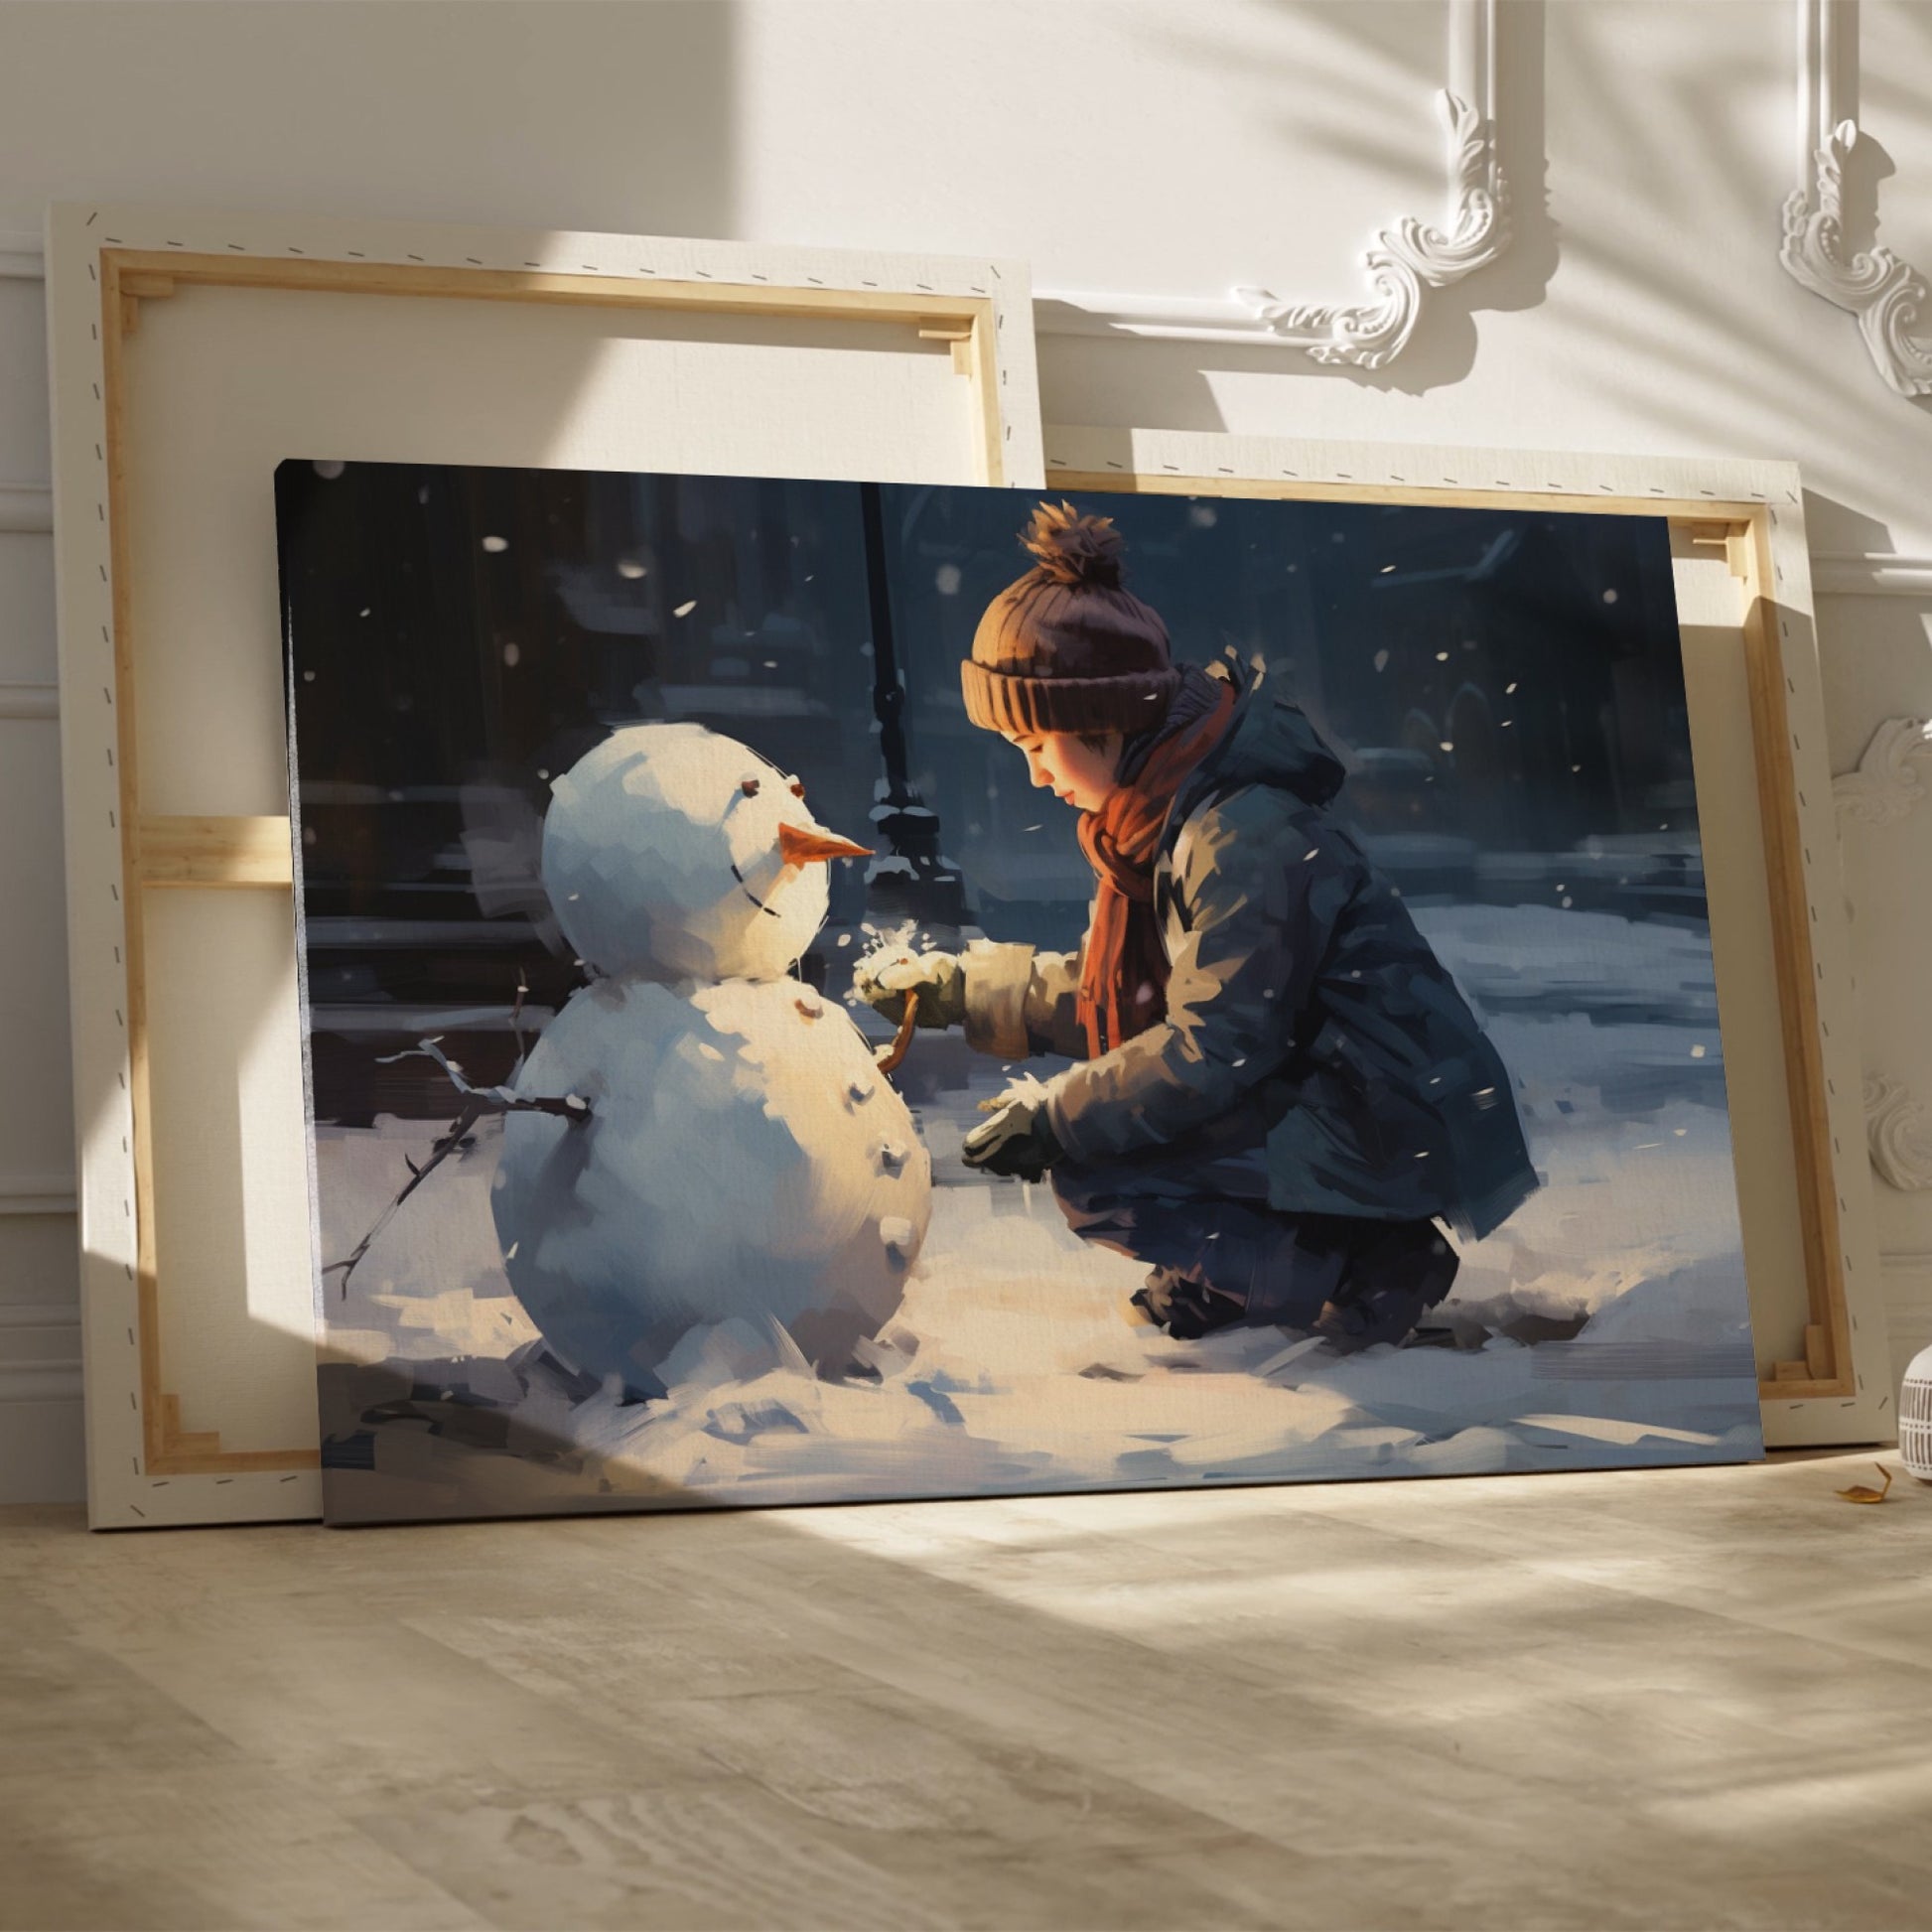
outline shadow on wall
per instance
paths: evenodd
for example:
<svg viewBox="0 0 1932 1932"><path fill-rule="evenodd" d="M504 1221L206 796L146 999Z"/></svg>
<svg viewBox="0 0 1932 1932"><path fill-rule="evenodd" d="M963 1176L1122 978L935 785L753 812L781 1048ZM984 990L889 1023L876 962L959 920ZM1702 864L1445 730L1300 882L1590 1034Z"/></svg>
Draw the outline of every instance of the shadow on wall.
<svg viewBox="0 0 1932 1932"><path fill-rule="evenodd" d="M129 8L10 10L0 70L0 226L34 227L46 200L82 194L221 207L237 202L236 155L247 156L246 205L331 213L548 227L564 214L580 228L621 233L733 235L738 209L734 101L738 9L725 5L474 7L455 21L444 8L362 7L346 31L339 8ZM184 126L219 126L218 141L183 139Z"/></svg>
<svg viewBox="0 0 1932 1932"><path fill-rule="evenodd" d="M1558 227L1550 215L1545 128L1545 7L1542 0L1515 0L1497 9L1495 113L1499 155L1509 190L1511 238L1501 258L1458 284L1429 291L1423 322L1405 349L1381 369L1322 365L1293 346L1049 336L1040 345L1047 370L1055 360L1116 361L1120 387L1162 395L1164 427L1214 432L1229 427L1206 379L1208 371L1312 378L1419 396L1462 380L1471 372L1479 346L1477 311L1527 311L1542 302L1558 262ZM1321 131L1322 145L1361 168L1416 182L1408 200L1390 206L1378 234L1409 215L1434 226L1444 219L1442 149L1431 96L1448 81L1448 30L1419 52L1412 9L1377 6L1302 8L1293 0L1270 0L1328 31L1334 50L1317 88L1304 69L1281 73L1281 93L1286 101L1340 100L1359 93L1363 69L1399 71L1413 84L1414 118L1391 132L1361 111L1337 116L1345 125ZM1297 253L1294 184L1286 181L1280 232L1259 238L1251 266L1256 277L1284 300L1372 304L1377 294L1357 252L1314 261ZM1180 38L1168 51L1177 60L1201 58L1196 47ZM1430 156L1427 172L1415 172L1419 146Z"/></svg>
<svg viewBox="0 0 1932 1932"><path fill-rule="evenodd" d="M1765 108L1792 100L1796 80L1785 21L1768 10L1732 9L1739 28L1720 112L1713 100L1709 66L1689 36L1654 35L1617 88L1577 89L1577 72L1610 68L1620 47L1598 9L1562 8L1552 58L1565 90L1564 142L1570 153L1615 156L1615 175L1593 180L1572 168L1565 189L1575 215L1565 249L1572 268L1598 288L1614 287L1615 301L1572 302L1563 315L1576 395L1669 439L1662 446L1789 457L1797 445L1887 453L1924 425L1932 401L1889 394L1859 342L1855 322L1799 287L1777 262L1779 208L1793 187L1791 150ZM1890 548L1872 522L1814 495L1809 535L1815 551ZM1848 241L1874 234L1881 211L1870 203L1891 161L1877 150L1849 179Z"/></svg>

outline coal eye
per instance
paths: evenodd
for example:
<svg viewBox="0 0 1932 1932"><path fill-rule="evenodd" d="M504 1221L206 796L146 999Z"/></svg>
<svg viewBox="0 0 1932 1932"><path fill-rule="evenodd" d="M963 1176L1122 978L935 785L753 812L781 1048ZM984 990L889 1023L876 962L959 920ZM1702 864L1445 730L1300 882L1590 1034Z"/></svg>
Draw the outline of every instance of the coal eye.
<svg viewBox="0 0 1932 1932"><path fill-rule="evenodd" d="M748 797L757 795L760 787L760 781L756 777L748 777L742 781L741 790Z"/></svg>
<svg viewBox="0 0 1932 1932"><path fill-rule="evenodd" d="M789 789L794 796L802 800L805 795L805 786L801 780L792 780Z"/></svg>

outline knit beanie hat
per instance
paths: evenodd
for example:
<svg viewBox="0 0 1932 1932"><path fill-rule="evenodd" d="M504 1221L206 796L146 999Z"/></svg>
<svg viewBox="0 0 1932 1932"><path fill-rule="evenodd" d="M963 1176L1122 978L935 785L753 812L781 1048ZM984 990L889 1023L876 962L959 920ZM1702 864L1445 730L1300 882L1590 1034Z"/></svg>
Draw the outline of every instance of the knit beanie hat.
<svg viewBox="0 0 1932 1932"><path fill-rule="evenodd" d="M1111 519L1078 514L1071 505L1041 502L1021 539L1035 566L992 600L980 621L961 676L968 715L977 726L1013 734L1051 732L1136 734L1161 721L1181 679L1172 660L1166 626L1156 611L1120 587L1122 540Z"/></svg>

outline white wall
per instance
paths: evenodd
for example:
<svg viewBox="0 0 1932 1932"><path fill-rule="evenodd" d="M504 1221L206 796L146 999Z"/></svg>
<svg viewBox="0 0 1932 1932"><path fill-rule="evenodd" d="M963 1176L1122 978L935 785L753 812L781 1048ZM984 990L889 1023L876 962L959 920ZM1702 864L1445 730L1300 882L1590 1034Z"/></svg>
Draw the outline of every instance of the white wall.
<svg viewBox="0 0 1932 1932"><path fill-rule="evenodd" d="M80 196L1026 256L1041 290L1218 295L1241 283L1300 299L1357 297L1361 247L1393 215L1437 212L1443 160L1429 99L1444 77L1447 16L1435 0L705 0L641 6L146 5L0 6L0 234L36 232L46 200ZM1879 383L1850 318L1797 288L1777 264L1778 211L1795 170L1795 32L1789 0L1504 0L1498 112L1516 192L1516 237L1506 258L1441 298L1411 349L1380 374L1326 370L1283 348L1049 338L1041 361L1048 419L1506 446L1769 456L1805 466L1814 552L1919 560L1906 594L1878 596L1866 565L1833 564L1821 613L1836 770L1851 768L1883 719L1932 711L1932 403L1904 401ZM0 276L0 1006L11 1018L0 1075L0 1495L78 1493L77 1374L54 743L51 565L31 488L48 475L38 284ZM1917 982L1932 920L1912 883L1932 854L1932 808L1850 837L1869 1067L1932 1105L1932 1036ZM1932 267L1932 5L1864 0L1862 112L1888 244ZM1878 1183L1896 1352L1932 1338L1932 1193Z"/></svg>

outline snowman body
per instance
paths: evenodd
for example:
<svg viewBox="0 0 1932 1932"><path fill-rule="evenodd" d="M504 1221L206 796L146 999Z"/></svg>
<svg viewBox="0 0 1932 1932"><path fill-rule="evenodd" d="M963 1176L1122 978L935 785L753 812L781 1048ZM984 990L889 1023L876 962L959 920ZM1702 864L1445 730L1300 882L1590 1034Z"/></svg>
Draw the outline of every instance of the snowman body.
<svg viewBox="0 0 1932 1932"><path fill-rule="evenodd" d="M897 1309L930 1215L930 1164L908 1111L847 1014L787 973L826 915L824 863L795 856L803 846L841 844L810 821L792 781L743 747L694 726L662 725L621 731L557 782L545 835L544 880L564 928L599 975L549 1023L512 1084L519 1096L582 1097L586 1119L527 1111L508 1115L491 1206L511 1288L553 1351L573 1368L658 1395L664 1359L693 1328L735 1317L779 1324L820 1371L838 1374Z"/></svg>

